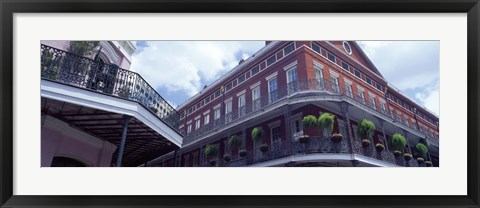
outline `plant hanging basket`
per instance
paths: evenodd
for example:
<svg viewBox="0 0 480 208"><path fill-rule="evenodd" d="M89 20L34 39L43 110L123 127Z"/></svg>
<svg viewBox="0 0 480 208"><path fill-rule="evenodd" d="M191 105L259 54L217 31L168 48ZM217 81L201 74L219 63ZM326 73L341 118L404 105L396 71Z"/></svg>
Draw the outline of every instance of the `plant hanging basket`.
<svg viewBox="0 0 480 208"><path fill-rule="evenodd" d="M334 133L331 138L333 140L331 141L337 142L341 142L341 141L343 138L342 134L336 133Z"/></svg>
<svg viewBox="0 0 480 208"><path fill-rule="evenodd" d="M309 137L308 135L303 135L299 137L299 142L303 144L306 143L308 143L310 138Z"/></svg>
<svg viewBox="0 0 480 208"><path fill-rule="evenodd" d="M382 152L385 148L385 146L383 144L377 143L375 146L376 151L378 152Z"/></svg>
<svg viewBox="0 0 480 208"><path fill-rule="evenodd" d="M268 144L262 144L260 147L260 151L264 153L264 152L268 151L268 147L269 148Z"/></svg>
<svg viewBox="0 0 480 208"><path fill-rule="evenodd" d="M362 142L362 146L364 147L368 147L371 143L368 139L363 139Z"/></svg>
<svg viewBox="0 0 480 208"><path fill-rule="evenodd" d="M412 155L409 153L405 153L404 155L404 159L407 161L411 160L412 159Z"/></svg>
<svg viewBox="0 0 480 208"><path fill-rule="evenodd" d="M243 149L239 150L239 156L241 157L245 157L247 154L247 150Z"/></svg>
<svg viewBox="0 0 480 208"><path fill-rule="evenodd" d="M210 158L209 163L211 166L215 166L216 164L216 160L215 159L211 159Z"/></svg>

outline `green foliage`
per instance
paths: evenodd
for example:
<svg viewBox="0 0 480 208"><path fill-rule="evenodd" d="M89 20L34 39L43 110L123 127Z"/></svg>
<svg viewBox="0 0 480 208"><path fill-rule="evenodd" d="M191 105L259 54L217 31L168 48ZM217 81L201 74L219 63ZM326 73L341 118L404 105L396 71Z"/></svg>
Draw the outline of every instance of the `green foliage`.
<svg viewBox="0 0 480 208"><path fill-rule="evenodd" d="M429 147L429 144L427 140L428 139L422 138L419 140L419 144L420 143L426 146L427 147Z"/></svg>
<svg viewBox="0 0 480 208"><path fill-rule="evenodd" d="M321 130L326 129L324 128L328 129L328 133L331 134L332 134L333 129L334 125L334 120L335 116L330 113L326 112L319 117L317 122L318 126Z"/></svg>
<svg viewBox="0 0 480 208"><path fill-rule="evenodd" d="M54 53L47 50L46 50L42 56L42 58L41 77L44 78L54 80L57 78L58 70L57 61L58 63L58 57L54 57Z"/></svg>
<svg viewBox="0 0 480 208"><path fill-rule="evenodd" d="M303 118L303 127L307 129L309 129L313 127L317 126L317 118L313 115L308 115Z"/></svg>
<svg viewBox="0 0 480 208"><path fill-rule="evenodd" d="M427 146L423 145L425 144L419 143L415 146L415 152L420 156L423 158L426 158L427 156L428 149Z"/></svg>
<svg viewBox="0 0 480 208"><path fill-rule="evenodd" d="M87 53L92 51L98 46L100 42L98 41L71 41L70 44L68 51L75 54L82 56L88 55L87 54Z"/></svg>
<svg viewBox="0 0 480 208"><path fill-rule="evenodd" d="M264 132L262 128L260 127L255 127L252 131L251 136L252 134L252 139L255 141L259 141L263 138Z"/></svg>
<svg viewBox="0 0 480 208"><path fill-rule="evenodd" d="M404 136L398 133L397 133L393 135L391 139L391 144L394 149L394 150L398 151L403 152L406 145L406 140Z"/></svg>
<svg viewBox="0 0 480 208"><path fill-rule="evenodd" d="M237 148L241 146L242 142L241 138L239 137L241 136L236 135L232 135L229 139L229 146L232 148Z"/></svg>
<svg viewBox="0 0 480 208"><path fill-rule="evenodd" d="M367 119L363 119L360 123L357 129L357 132L361 139L365 140L370 140L376 128L372 121L371 121Z"/></svg>
<svg viewBox="0 0 480 208"><path fill-rule="evenodd" d="M218 153L218 151L215 145L208 144L205 149L204 152L204 153L206 156L210 156L215 157Z"/></svg>

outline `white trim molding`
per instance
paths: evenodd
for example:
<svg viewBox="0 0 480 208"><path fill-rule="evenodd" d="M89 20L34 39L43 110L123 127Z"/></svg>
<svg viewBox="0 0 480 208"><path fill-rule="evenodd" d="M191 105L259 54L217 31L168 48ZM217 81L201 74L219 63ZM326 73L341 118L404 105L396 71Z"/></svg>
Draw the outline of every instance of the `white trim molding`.
<svg viewBox="0 0 480 208"><path fill-rule="evenodd" d="M254 89L255 88L261 84L261 81L258 81L258 82L250 86L250 89Z"/></svg>
<svg viewBox="0 0 480 208"><path fill-rule="evenodd" d="M285 71L290 69L296 66L297 64L297 60L295 60L295 61L287 65L283 68L284 70Z"/></svg>
<svg viewBox="0 0 480 208"><path fill-rule="evenodd" d="M264 79L269 80L270 80L277 76L278 74L278 72L275 72L271 74Z"/></svg>

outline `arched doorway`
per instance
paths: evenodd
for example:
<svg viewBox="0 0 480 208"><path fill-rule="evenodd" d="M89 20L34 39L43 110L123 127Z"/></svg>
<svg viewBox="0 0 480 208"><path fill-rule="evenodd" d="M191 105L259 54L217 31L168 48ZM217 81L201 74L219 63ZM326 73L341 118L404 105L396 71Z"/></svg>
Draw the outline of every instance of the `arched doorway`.
<svg viewBox="0 0 480 208"><path fill-rule="evenodd" d="M86 167L83 163L77 160L65 157L54 157L51 164L51 167Z"/></svg>

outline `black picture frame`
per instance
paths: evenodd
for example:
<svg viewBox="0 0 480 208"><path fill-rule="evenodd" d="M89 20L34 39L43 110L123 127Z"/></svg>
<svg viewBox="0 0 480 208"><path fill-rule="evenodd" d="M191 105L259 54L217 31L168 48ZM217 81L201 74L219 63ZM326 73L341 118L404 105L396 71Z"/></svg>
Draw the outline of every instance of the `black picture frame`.
<svg viewBox="0 0 480 208"><path fill-rule="evenodd" d="M478 131L479 70L480 5L478 0L426 0L410 1L388 0L381 1L371 0L341 0L337 1L323 0L261 0L251 1L231 0L227 1L215 0L145 0L141 1L129 0L72 1L46 0L0 0L1 22L1 53L0 60L1 66L0 115L1 119L0 134L0 201L1 207L174 207L221 207L225 206L246 207L370 207L374 206L411 207L479 207L480 202L479 181L479 136ZM294 13L319 12L389 13L467 13L468 37L468 168L468 194L464 196L23 196L13 195L13 122L14 118L12 112L15 107L13 101L13 18L14 13L61 13L82 13L86 12L101 13L151 13L155 12L174 13L201 12L230 12L249 13L264 12L269 13L290 12Z"/></svg>

